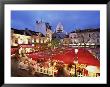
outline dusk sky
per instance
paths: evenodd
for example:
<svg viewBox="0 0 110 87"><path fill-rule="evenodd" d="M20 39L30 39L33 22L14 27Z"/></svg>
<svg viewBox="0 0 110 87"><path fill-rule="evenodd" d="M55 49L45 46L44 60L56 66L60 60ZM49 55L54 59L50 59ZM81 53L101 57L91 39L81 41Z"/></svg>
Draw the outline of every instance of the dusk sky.
<svg viewBox="0 0 110 87"><path fill-rule="evenodd" d="M42 18L42 21L50 23L50 24L52 27L53 32L55 30L57 25L59 22L62 23L63 26L65 31L68 32L72 32L70 31L80 28L78 29L91 28L99 28L100 26L100 11L73 11L75 10L71 11L61 11L55 10L57 11L53 11L47 10L49 11L38 10L40 11L36 10L32 11L33 10L29 11L30 10L26 11L12 11L11 14L11 27L14 28L19 29L23 29L28 28L34 31L36 30L36 22L37 20L41 20Z"/></svg>

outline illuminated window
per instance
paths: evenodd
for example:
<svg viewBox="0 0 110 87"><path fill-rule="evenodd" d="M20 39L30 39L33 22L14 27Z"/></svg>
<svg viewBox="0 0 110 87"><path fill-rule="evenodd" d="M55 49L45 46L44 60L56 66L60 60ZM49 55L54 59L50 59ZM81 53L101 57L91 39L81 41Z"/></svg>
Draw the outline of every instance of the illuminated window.
<svg viewBox="0 0 110 87"><path fill-rule="evenodd" d="M15 39L15 43L17 44L18 43L18 39Z"/></svg>

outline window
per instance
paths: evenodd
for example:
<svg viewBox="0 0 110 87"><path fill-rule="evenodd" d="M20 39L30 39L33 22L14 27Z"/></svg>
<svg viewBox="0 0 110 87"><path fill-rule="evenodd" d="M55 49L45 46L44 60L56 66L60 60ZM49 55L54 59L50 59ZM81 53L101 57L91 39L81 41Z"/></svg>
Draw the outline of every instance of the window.
<svg viewBox="0 0 110 87"><path fill-rule="evenodd" d="M99 34L97 34L97 38L99 38Z"/></svg>
<svg viewBox="0 0 110 87"><path fill-rule="evenodd" d="M99 39L97 39L97 43L99 43Z"/></svg>
<svg viewBox="0 0 110 87"><path fill-rule="evenodd" d="M16 37L15 41L16 45L18 43L18 39Z"/></svg>
<svg viewBox="0 0 110 87"><path fill-rule="evenodd" d="M34 42L36 42L36 38L34 38Z"/></svg>
<svg viewBox="0 0 110 87"><path fill-rule="evenodd" d="M74 35L74 38L76 38L76 35Z"/></svg>
<svg viewBox="0 0 110 87"><path fill-rule="evenodd" d="M90 33L89 36L90 38Z"/></svg>
<svg viewBox="0 0 110 87"><path fill-rule="evenodd" d="M31 44L31 39L28 39L28 44Z"/></svg>

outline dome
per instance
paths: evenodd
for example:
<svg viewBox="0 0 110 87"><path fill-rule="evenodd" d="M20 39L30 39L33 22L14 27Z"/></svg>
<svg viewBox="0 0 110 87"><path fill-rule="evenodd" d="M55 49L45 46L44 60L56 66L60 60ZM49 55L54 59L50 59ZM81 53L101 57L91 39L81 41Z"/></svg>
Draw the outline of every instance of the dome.
<svg viewBox="0 0 110 87"><path fill-rule="evenodd" d="M65 34L62 32L56 32L58 33L55 32L52 36L52 38L55 38L59 40L60 39L64 39L66 34Z"/></svg>
<svg viewBox="0 0 110 87"><path fill-rule="evenodd" d="M63 32L63 25L60 23L59 22L56 28L56 32Z"/></svg>

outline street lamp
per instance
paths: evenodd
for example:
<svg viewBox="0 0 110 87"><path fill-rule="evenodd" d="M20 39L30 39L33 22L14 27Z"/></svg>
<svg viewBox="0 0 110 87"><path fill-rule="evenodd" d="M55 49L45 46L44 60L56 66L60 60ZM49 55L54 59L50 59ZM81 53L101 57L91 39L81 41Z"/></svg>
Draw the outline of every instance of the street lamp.
<svg viewBox="0 0 110 87"><path fill-rule="evenodd" d="M75 67L75 77L77 77L76 72L76 65L78 62L78 56L77 58L78 49L75 49L75 57L74 61Z"/></svg>
<svg viewBox="0 0 110 87"><path fill-rule="evenodd" d="M76 47L75 52L76 55L78 53L78 49Z"/></svg>

